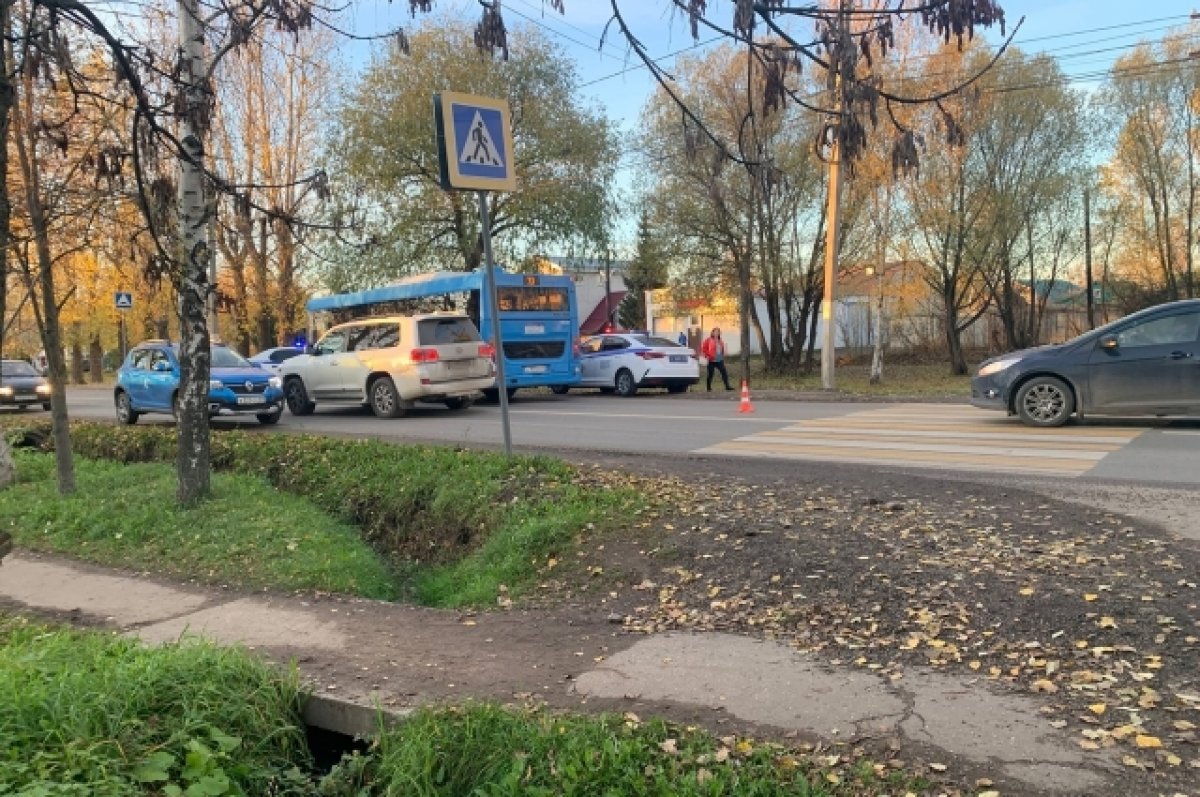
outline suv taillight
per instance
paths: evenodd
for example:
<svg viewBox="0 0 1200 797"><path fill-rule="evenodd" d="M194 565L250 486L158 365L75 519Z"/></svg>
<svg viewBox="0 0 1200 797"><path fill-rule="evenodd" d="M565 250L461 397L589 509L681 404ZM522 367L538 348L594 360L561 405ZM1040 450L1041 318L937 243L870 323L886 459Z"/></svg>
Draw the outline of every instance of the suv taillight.
<svg viewBox="0 0 1200 797"><path fill-rule="evenodd" d="M479 347L479 357L494 358L496 351L494 346L489 343L481 343Z"/></svg>
<svg viewBox="0 0 1200 797"><path fill-rule="evenodd" d="M411 351L410 357L414 364L438 362L439 358L437 350L432 348L416 348Z"/></svg>

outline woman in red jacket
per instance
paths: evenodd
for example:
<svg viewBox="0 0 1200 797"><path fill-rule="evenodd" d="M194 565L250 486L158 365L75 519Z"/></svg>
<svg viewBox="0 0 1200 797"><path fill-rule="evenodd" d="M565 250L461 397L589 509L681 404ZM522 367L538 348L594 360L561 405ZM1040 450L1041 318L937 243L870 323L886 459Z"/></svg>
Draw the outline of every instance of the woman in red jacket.
<svg viewBox="0 0 1200 797"><path fill-rule="evenodd" d="M711 392L714 370L719 371L727 391L734 389L730 384L725 364L725 345L721 337L721 328L713 328L709 338L705 339L701 346L701 355L707 359L707 390Z"/></svg>

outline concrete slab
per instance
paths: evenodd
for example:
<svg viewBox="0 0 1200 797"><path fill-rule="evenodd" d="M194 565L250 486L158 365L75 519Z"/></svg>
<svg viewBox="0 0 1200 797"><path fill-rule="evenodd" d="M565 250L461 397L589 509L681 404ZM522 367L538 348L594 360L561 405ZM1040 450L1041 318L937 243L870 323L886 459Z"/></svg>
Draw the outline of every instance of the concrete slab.
<svg viewBox="0 0 1200 797"><path fill-rule="evenodd" d="M873 674L861 671L831 670L814 659L779 643L723 634L664 634L646 638L576 678L576 691L594 697L673 701L705 706L720 706L739 719L834 738L866 734L895 733L983 764L998 764L1009 776L1038 787L1074 792L1102 787L1106 778L1095 770L1098 758L1085 758L1066 735L1050 727L1039 715L1037 699L991 692L985 683L934 673L910 674L894 685Z"/></svg>
<svg viewBox="0 0 1200 797"><path fill-rule="evenodd" d="M313 612L283 608L272 605L270 599L253 599L245 598L177 617L140 628L134 633L147 643L160 643L173 641L186 634L200 635L225 644L240 644L255 647L294 647L311 649L340 650L347 646L347 635L335 624L316 619Z"/></svg>
<svg viewBox="0 0 1200 797"><path fill-rule="evenodd" d="M131 626L162 620L197 610L209 601L204 595L128 577L89 573L70 566L39 561L20 554L14 554L6 558L0 570L0 596L31 606L63 612L77 611L122 626Z"/></svg>
<svg viewBox="0 0 1200 797"><path fill-rule="evenodd" d="M672 634L652 636L609 658L603 665L576 677L576 691L594 697L677 701L722 708L740 719L827 736L846 736L888 730L904 719L904 699L886 690L879 678L861 671L832 673L785 645L728 634L711 633L702 635Z"/></svg>

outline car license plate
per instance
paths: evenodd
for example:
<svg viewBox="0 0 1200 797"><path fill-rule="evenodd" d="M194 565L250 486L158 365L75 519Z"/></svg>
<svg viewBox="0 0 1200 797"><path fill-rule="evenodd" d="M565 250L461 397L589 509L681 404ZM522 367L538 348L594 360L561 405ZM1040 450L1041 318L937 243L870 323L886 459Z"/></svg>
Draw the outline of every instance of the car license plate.
<svg viewBox="0 0 1200 797"><path fill-rule="evenodd" d="M540 335L545 334L545 326L541 324L526 324L524 328L524 333L527 335Z"/></svg>
<svg viewBox="0 0 1200 797"><path fill-rule="evenodd" d="M524 373L535 374L540 374L545 373L549 370L547 365L524 366Z"/></svg>
<svg viewBox="0 0 1200 797"><path fill-rule="evenodd" d="M15 396L17 401L37 401L37 395L27 394Z"/></svg>
<svg viewBox="0 0 1200 797"><path fill-rule="evenodd" d="M237 403L240 405L256 405L265 403L265 397L254 395L249 396L237 396Z"/></svg>
<svg viewBox="0 0 1200 797"><path fill-rule="evenodd" d="M673 363L686 363L688 359L687 355L669 355L669 361Z"/></svg>

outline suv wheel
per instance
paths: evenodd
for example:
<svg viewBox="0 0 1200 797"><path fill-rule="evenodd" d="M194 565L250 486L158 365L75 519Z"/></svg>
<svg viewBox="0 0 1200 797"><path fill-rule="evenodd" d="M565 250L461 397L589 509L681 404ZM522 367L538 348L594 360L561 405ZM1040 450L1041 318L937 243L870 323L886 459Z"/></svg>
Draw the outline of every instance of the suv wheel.
<svg viewBox="0 0 1200 797"><path fill-rule="evenodd" d="M393 381L390 377L382 376L375 379L369 386L369 403L374 414L381 418L395 418L400 417L405 413L405 409L401 402L398 392Z"/></svg>
<svg viewBox="0 0 1200 797"><path fill-rule="evenodd" d="M314 410L316 404L308 398L307 392L301 379L293 376L286 380L284 386L285 402L290 413L296 416L303 416L311 414Z"/></svg>
<svg viewBox="0 0 1200 797"><path fill-rule="evenodd" d="M1038 427L1056 427L1065 424L1073 413L1075 406L1074 396L1069 386L1060 379L1048 376L1034 377L1021 387L1016 396L1016 410L1020 418L1026 425Z"/></svg>
<svg viewBox="0 0 1200 797"><path fill-rule="evenodd" d="M136 423L139 417L139 413L134 410L129 395L124 391L119 391L115 397L115 407L117 420L122 424L131 425Z"/></svg>

